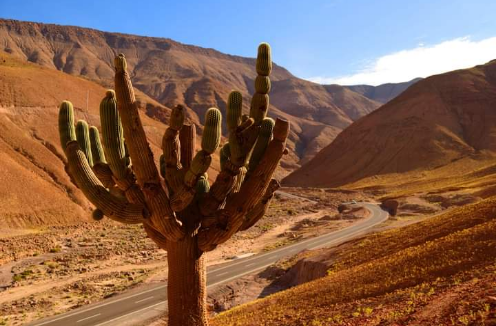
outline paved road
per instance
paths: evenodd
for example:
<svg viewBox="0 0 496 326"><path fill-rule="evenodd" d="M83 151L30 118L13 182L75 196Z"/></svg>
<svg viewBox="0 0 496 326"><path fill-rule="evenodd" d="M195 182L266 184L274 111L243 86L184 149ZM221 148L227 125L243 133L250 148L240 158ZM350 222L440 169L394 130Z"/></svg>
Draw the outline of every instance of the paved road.
<svg viewBox="0 0 496 326"><path fill-rule="evenodd" d="M66 326L70 325L83 326L93 326L130 325L134 324L133 317L151 315L165 311L167 297L166 284L164 283L149 288L140 292L131 295L127 294L70 312L35 322L28 325ZM388 219L388 214L382 210L376 205L368 203L358 203L371 211L372 216L349 227L320 236L312 238L268 252L236 260L220 265L212 266L207 269L208 277L208 287L227 282L247 274L261 270L282 258L294 255L302 250L337 245L361 234L372 227Z"/></svg>

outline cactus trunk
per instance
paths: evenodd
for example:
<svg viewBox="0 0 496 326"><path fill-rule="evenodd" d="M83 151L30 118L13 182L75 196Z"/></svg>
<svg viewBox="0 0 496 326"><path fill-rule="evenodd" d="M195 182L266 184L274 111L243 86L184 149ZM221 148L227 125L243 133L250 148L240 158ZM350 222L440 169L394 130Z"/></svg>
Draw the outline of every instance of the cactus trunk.
<svg viewBox="0 0 496 326"><path fill-rule="evenodd" d="M204 255L198 248L196 238L186 237L184 239L170 244L167 246L169 271L168 278L168 305L169 315L168 326L208 326L206 296L207 292L206 285L206 271Z"/></svg>

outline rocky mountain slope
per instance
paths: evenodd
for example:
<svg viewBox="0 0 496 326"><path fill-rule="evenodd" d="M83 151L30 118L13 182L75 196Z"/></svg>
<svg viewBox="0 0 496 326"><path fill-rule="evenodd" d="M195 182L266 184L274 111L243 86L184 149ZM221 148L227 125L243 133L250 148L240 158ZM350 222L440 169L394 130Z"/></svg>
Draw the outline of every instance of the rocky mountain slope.
<svg viewBox="0 0 496 326"><path fill-rule="evenodd" d="M76 119L84 119L93 125L99 126L98 108L100 100L105 94L105 88L91 81L20 60L0 51L0 158L2 162L0 166L0 228L52 224L65 224L87 219L89 215L90 205L76 187L71 183L64 170L64 156L59 144L58 126L58 106L62 100L67 99L73 102L76 112ZM142 118L156 158L159 158L161 139L166 126L162 123L146 116L145 110L155 112L167 120L170 110L138 91L137 97L148 103L143 110ZM216 175L215 169L208 174Z"/></svg>
<svg viewBox="0 0 496 326"><path fill-rule="evenodd" d="M0 20L0 49L16 57L71 74L94 80L103 85L110 85L113 77L112 60L115 52L123 52L127 57L135 87L169 108L178 103L187 105L189 118L201 125L205 110L214 105L225 112L227 96L232 89L240 90L245 97L244 108L248 111L255 76L254 59L224 54L217 51L179 43L169 39L146 37L105 32L84 28L5 20ZM292 121L292 131L289 144L290 154L285 156L283 166L290 170L309 160L322 148L331 142L340 131L354 121L378 108L382 104L354 91L337 85L323 86L296 78L284 68L275 65L271 76L272 84L270 116L285 117ZM277 49L273 49L273 57L277 62Z"/></svg>
<svg viewBox="0 0 496 326"><path fill-rule="evenodd" d="M303 186L338 186L368 177L416 171L420 174L424 171L446 165L464 158L491 157L496 150L496 67L496 61L492 61L487 64L468 69L432 76L416 83L399 96L369 115L358 120L340 134L334 141L300 169L284 179L284 184Z"/></svg>

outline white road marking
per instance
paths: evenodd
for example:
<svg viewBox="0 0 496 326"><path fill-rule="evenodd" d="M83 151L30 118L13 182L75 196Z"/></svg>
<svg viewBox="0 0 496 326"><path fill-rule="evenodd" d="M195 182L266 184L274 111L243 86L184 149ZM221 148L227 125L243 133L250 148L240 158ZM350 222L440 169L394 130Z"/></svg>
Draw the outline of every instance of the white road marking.
<svg viewBox="0 0 496 326"><path fill-rule="evenodd" d="M154 298L154 296L151 296L137 301L134 302L137 303L138 303L149 300L150 299Z"/></svg>
<svg viewBox="0 0 496 326"><path fill-rule="evenodd" d="M167 288L167 285L162 285L157 287L141 292L131 295L122 298L107 302L102 303L90 308L79 311L53 319L40 323L34 325L39 326L40 326L64 319L83 313L109 305L118 302L140 295L163 288Z"/></svg>
<svg viewBox="0 0 496 326"><path fill-rule="evenodd" d="M221 276L227 274L228 274L228 272L225 272L217 274L217 276Z"/></svg>
<svg viewBox="0 0 496 326"><path fill-rule="evenodd" d="M99 326L107 324L112 322L123 318L136 313L153 308L159 305L165 304L168 301L166 300L164 301L158 302L158 303L151 306L146 307L129 313L112 319L99 324L93 325L95 326Z"/></svg>
<svg viewBox="0 0 496 326"><path fill-rule="evenodd" d="M247 267L257 264L255 263L251 263L246 265L244 266Z"/></svg>
<svg viewBox="0 0 496 326"><path fill-rule="evenodd" d="M101 313L98 313L98 314L88 317L78 320L77 319L77 323L93 318L101 315Z"/></svg>

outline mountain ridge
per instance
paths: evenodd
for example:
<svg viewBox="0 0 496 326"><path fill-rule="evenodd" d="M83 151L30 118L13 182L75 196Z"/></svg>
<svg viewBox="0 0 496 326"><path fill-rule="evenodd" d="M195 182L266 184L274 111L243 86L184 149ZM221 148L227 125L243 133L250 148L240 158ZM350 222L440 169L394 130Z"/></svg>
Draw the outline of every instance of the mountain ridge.
<svg viewBox="0 0 496 326"><path fill-rule="evenodd" d="M213 106L218 107L224 114L228 94L233 88L242 91L244 112L248 112L251 95L254 91L253 83L256 76L254 67L255 59L222 53L218 51L180 43L170 39L100 31L86 28L0 19L0 49L19 58L74 75L91 79L107 87L112 85L113 74L112 61L115 53L125 53L135 87L168 108L180 103L186 106L188 119L201 126L205 110ZM270 116L291 119L293 130L287 143L291 154L285 156L283 164L288 171L296 169L332 140L342 129L358 118L375 110L381 103L338 85L320 85L297 78L281 66L275 64L271 76L272 84Z"/></svg>
<svg viewBox="0 0 496 326"><path fill-rule="evenodd" d="M333 142L322 150L309 162L282 180L287 185L330 187L341 186L366 178L382 175L402 174L416 171L421 176L422 171L434 169L468 157L493 157L496 152L496 113L493 109L496 105L496 60L468 69L458 70L429 77L414 84L403 93L377 110L366 116L359 119L339 134Z"/></svg>

